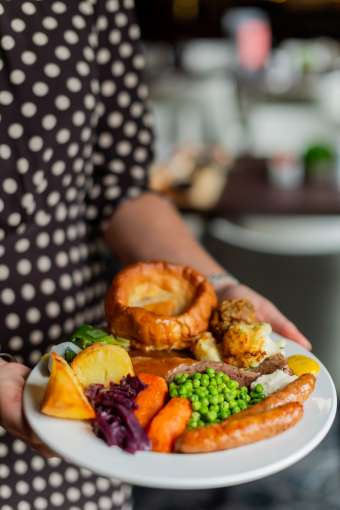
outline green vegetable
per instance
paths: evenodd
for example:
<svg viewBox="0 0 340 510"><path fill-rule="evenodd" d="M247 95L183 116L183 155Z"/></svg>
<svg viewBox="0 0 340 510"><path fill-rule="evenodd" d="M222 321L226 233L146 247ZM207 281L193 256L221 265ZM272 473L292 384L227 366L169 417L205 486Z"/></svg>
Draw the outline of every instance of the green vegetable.
<svg viewBox="0 0 340 510"><path fill-rule="evenodd" d="M64 355L65 360L69 363L71 363L74 358L76 357L77 353L70 348L66 348Z"/></svg>
<svg viewBox="0 0 340 510"><path fill-rule="evenodd" d="M80 348L84 349L95 343L103 343L108 344L117 345L125 349L129 349L130 341L124 338L112 335L105 331L94 327L90 325L84 324L79 327L73 334L70 340L72 342Z"/></svg>
<svg viewBox="0 0 340 510"><path fill-rule="evenodd" d="M204 373L196 373L190 376L187 374L179 374L175 377L175 381L169 384L169 389L170 397L180 396L191 401L193 413L188 424L188 428L195 428L214 423L218 423L256 403L265 398L263 385L257 384L251 392L246 386L240 387L237 381L230 379L227 375L222 372L217 372L213 369L208 368Z"/></svg>

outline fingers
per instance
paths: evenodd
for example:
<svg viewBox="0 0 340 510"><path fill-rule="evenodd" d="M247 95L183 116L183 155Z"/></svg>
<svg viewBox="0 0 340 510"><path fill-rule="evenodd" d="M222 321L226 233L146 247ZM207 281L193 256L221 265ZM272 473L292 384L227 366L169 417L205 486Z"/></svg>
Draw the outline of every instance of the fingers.
<svg viewBox="0 0 340 510"><path fill-rule="evenodd" d="M288 338L294 341L302 346L308 350L312 350L312 345L306 337L299 331L297 327L282 314L275 306L268 302L268 309L265 320L271 323L273 330L279 334Z"/></svg>

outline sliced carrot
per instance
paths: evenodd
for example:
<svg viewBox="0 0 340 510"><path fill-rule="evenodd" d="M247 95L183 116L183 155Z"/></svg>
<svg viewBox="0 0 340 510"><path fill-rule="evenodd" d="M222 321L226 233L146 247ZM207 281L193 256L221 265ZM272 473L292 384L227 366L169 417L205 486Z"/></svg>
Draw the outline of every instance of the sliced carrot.
<svg viewBox="0 0 340 510"><path fill-rule="evenodd" d="M138 394L135 401L138 407L135 412L135 415L141 426L144 428L148 425L151 420L163 407L168 393L168 387L165 379L154 374L140 373L138 377L147 387Z"/></svg>
<svg viewBox="0 0 340 510"><path fill-rule="evenodd" d="M148 430L148 436L151 442L153 451L159 452L170 453L173 449L175 441L185 430L192 413L191 405L188 399L180 398L172 398L160 412L153 419Z"/></svg>

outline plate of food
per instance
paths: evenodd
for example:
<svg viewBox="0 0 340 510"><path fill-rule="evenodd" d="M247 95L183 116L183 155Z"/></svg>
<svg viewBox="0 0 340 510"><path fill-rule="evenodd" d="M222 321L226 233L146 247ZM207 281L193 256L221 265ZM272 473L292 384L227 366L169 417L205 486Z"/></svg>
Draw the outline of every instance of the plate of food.
<svg viewBox="0 0 340 510"><path fill-rule="evenodd" d="M270 324L259 322L252 304L244 300L228 300L218 303L214 289L204 277L192 268L160 262L135 263L122 270L113 280L105 301L107 325L101 328L85 325L80 327L64 342L55 346L40 361L28 376L24 392L24 411L30 425L39 438L58 455L77 465L100 475L148 487L175 489L200 489L236 485L268 476L288 467L310 453L325 437L334 420L337 402L335 387L327 370L316 357L295 343L272 332Z"/></svg>

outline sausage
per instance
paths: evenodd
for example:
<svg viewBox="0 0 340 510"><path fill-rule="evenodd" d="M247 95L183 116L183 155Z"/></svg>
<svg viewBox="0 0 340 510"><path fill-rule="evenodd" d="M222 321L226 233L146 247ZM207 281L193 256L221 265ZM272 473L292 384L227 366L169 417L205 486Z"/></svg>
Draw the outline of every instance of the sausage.
<svg viewBox="0 0 340 510"><path fill-rule="evenodd" d="M302 404L305 400L307 400L315 388L316 380L315 376L311 374L303 374L297 379L269 396L260 402L237 414L237 416L243 416L257 414L261 412L266 411L291 402L298 402Z"/></svg>
<svg viewBox="0 0 340 510"><path fill-rule="evenodd" d="M294 426L303 417L303 407L301 403L295 402L292 402L252 415L240 417L235 415L235 419L228 419L218 424L211 425L188 431L181 435L176 441L175 448L177 452L186 453L203 453L229 449L238 447L272 437Z"/></svg>

